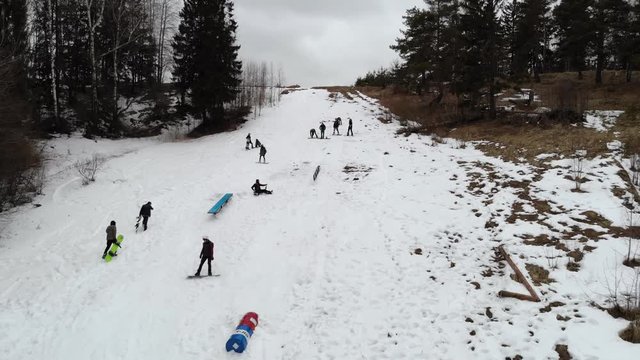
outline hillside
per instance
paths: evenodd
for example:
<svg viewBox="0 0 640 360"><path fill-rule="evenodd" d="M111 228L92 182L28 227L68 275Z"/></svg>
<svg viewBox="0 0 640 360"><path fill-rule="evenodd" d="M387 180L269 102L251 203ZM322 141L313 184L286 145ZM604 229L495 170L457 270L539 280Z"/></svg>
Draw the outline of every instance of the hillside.
<svg viewBox="0 0 640 360"><path fill-rule="evenodd" d="M617 333L629 324L592 305L611 306L611 298L632 290L639 271L622 266L628 220L624 199L634 191L625 178L627 161L613 140L605 153L583 161L585 181L579 192L573 191L572 158L551 154L538 157L539 164L506 161L476 149L482 144L417 134L399 135L400 123L375 100L354 91L347 96L318 89L294 91L284 96L278 108L268 109L240 130L191 140L167 142L160 137L144 140L93 141L77 137L53 139L47 145L47 171L52 179L34 205L23 206L0 219L0 358L11 360L34 359L231 359L239 356L226 353L223 346L244 313L257 311L261 321L242 359L515 359L558 359L557 345L566 345L575 359L636 359L639 346L621 340ZM497 297L499 291L525 292L524 287L510 279L511 269L495 257L496 246L503 245L533 284L541 303ZM186 280L196 270L202 236L206 234L215 242L214 270L220 277ZM329 140L308 139L309 129L337 117L353 119L355 137L333 136L328 122ZM83 187L71 164L98 152L107 159L93 183ZM108 265L99 257L104 247L104 230L112 219L125 239L120 255ZM134 224L140 205L152 200L154 208L147 232L135 233ZM258 150L244 150L247 132L267 146L267 164L258 164ZM226 191L235 194L228 205L215 217L205 213ZM257 177L274 191L274 195L254 197L249 188ZM319 164L321 173L315 183L311 176ZM593 123L603 124L600 112Z"/></svg>

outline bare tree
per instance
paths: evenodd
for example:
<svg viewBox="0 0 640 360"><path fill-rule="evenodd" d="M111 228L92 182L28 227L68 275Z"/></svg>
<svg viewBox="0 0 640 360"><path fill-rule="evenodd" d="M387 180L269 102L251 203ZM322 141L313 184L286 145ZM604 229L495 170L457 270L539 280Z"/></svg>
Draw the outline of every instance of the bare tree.
<svg viewBox="0 0 640 360"><path fill-rule="evenodd" d="M136 36L144 18L135 16L140 14L142 9L137 8L138 2L132 2L125 0L111 0L111 8L113 23L113 48L109 51L102 55L103 56L111 52L113 64L112 69L113 84L112 85L112 127L117 124L119 116L118 93L119 76L118 67L118 50L136 40ZM121 39L125 39L124 43Z"/></svg>
<svg viewBox="0 0 640 360"><path fill-rule="evenodd" d="M86 12L89 35L89 49L91 68L91 77L92 81L91 92L91 105L92 117L91 121L92 131L97 126L98 110L98 67L95 49L95 42L96 30L102 21L104 13L105 0L84 0Z"/></svg>
<svg viewBox="0 0 640 360"><path fill-rule="evenodd" d="M54 30L54 14L52 0L47 0L48 16L47 23L48 31L47 42L50 59L51 92L52 98L54 122L57 125L59 121L59 112L57 88L56 56L57 48L55 45L57 40L55 31Z"/></svg>

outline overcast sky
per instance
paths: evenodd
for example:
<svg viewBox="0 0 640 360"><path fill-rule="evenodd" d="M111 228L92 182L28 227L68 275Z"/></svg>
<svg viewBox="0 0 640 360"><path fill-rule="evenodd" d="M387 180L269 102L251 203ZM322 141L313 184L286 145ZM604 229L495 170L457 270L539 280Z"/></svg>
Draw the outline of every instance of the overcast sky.
<svg viewBox="0 0 640 360"><path fill-rule="evenodd" d="M354 83L357 77L382 66L389 66L393 60L398 58L395 52L388 48L401 35L402 17L408 8L415 6L423 7L423 0L235 0L235 17L238 23L238 41L241 46L240 55L243 60L266 61L281 65L285 74L287 84L298 84L304 86L333 85L349 85Z"/></svg>

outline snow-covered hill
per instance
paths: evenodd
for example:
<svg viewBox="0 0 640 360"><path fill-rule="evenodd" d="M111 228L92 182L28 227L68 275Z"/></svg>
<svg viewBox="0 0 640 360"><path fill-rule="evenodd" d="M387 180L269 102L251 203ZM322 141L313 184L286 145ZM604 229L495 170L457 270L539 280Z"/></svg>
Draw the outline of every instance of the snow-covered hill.
<svg viewBox="0 0 640 360"><path fill-rule="evenodd" d="M0 360L36 359L63 360L108 359L502 359L520 354L526 359L556 359L555 344L567 344L575 359L636 359L639 347L621 341L616 333L627 325L588 305L591 299L602 304L609 294L606 278L614 276L626 243L605 233L600 240L566 241L571 250L590 246L578 273L565 270L565 253L557 251L559 269L550 270L554 282L536 287L544 302L534 303L496 297L499 290L524 291L493 258L495 246L504 244L523 270L526 262L549 268L549 248L525 245L523 240L543 234L552 237L569 228L607 230L580 221L585 210L597 211L620 227L626 223L621 201L611 193L611 186L626 186L615 174L620 170L610 159L596 159L586 164L592 181L582 186L589 194L572 193L573 182L564 179L570 160L549 160L553 166L545 170L489 158L469 144L433 142L429 137L395 135L399 125L377 121L383 111L376 102L363 96L330 98L325 90L304 90L285 95L280 108L268 110L241 130L189 141L60 139L50 142L48 171L52 180L36 203L3 215L0 242ZM226 354L224 344L245 312L256 311L261 321L244 355ZM331 136L331 123L327 123L330 140L308 140L309 129L336 117L353 118L355 137ZM215 242L214 270L220 277L186 280L197 268L201 237L206 234ZM95 182L83 187L72 166L73 161L101 153L108 159ZM125 240L119 256L108 265L100 257L105 244L105 227L114 219ZM139 206L151 200L154 208L147 232L135 233L134 226ZM244 150L247 132L267 146L267 164L258 164L258 150ZM235 193L231 201L215 218L206 212L225 192ZM273 195L255 197L249 188L257 177L275 191ZM542 200L551 208L544 213L532 206ZM311 178L317 165L322 166L317 180ZM540 311L554 301L565 304Z"/></svg>

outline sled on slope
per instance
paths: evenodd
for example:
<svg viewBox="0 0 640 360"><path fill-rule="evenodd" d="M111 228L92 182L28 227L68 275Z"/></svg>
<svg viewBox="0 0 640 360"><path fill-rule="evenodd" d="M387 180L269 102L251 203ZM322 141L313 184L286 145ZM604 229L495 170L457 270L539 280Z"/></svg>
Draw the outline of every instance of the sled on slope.
<svg viewBox="0 0 640 360"><path fill-rule="evenodd" d="M116 239L116 243L112 244L106 256L105 255L105 260L106 262L110 262L114 256L117 256L117 252L121 245L124 239L123 235L119 234Z"/></svg>
<svg viewBox="0 0 640 360"><path fill-rule="evenodd" d="M231 193L226 193L207 213L215 215L220 212L222 208L231 198L233 194Z"/></svg>
<svg viewBox="0 0 640 360"><path fill-rule="evenodd" d="M203 278L212 277L218 277L222 274L214 274L210 275L203 275L197 276L193 275L187 276L187 279Z"/></svg>

